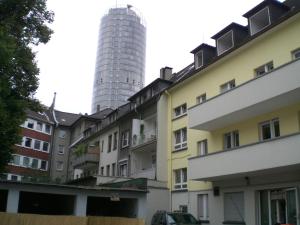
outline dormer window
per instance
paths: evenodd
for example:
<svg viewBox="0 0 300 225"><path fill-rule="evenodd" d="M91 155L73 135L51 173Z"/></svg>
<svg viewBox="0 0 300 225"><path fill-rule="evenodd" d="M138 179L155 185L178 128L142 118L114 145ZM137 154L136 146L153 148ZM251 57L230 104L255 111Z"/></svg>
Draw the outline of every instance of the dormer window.
<svg viewBox="0 0 300 225"><path fill-rule="evenodd" d="M202 67L203 65L203 51L200 51L194 55L195 59L195 67L196 69Z"/></svg>
<svg viewBox="0 0 300 225"><path fill-rule="evenodd" d="M233 35L233 31L231 31L233 30L229 31L219 38L217 40L217 51L218 55L220 55L232 48L234 46Z"/></svg>
<svg viewBox="0 0 300 225"><path fill-rule="evenodd" d="M253 35L262 30L266 27L270 25L271 23L270 16L269 7L265 7L265 8L261 10L249 18L250 31L251 35Z"/></svg>

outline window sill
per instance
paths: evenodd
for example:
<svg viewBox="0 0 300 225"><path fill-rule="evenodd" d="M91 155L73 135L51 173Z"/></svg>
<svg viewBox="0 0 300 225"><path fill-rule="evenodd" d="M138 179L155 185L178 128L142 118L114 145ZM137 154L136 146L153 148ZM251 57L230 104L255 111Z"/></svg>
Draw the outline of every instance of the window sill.
<svg viewBox="0 0 300 225"><path fill-rule="evenodd" d="M209 224L211 222L208 220L200 220L202 219L198 220L202 223L200 224Z"/></svg>
<svg viewBox="0 0 300 225"><path fill-rule="evenodd" d="M188 148L189 147L184 147L184 148L173 150L172 153L175 153L187 150Z"/></svg>
<svg viewBox="0 0 300 225"><path fill-rule="evenodd" d="M187 116L187 113L180 115L172 118L172 121L174 121L183 117Z"/></svg>
<svg viewBox="0 0 300 225"><path fill-rule="evenodd" d="M172 193L183 192L188 192L188 189L187 188L184 188L180 189L174 189L171 191Z"/></svg>
<svg viewBox="0 0 300 225"><path fill-rule="evenodd" d="M224 221L221 223L226 224L237 224L243 225L247 224L243 221Z"/></svg>

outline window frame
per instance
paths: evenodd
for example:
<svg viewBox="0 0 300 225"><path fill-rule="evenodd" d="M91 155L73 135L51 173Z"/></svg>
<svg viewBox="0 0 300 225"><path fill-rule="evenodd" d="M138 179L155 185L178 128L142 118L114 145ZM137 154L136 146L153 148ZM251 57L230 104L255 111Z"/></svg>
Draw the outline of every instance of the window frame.
<svg viewBox="0 0 300 225"><path fill-rule="evenodd" d="M280 131L280 123L279 118L273 118L273 119L265 121L259 123L259 140L261 141L270 140L281 136ZM263 138L264 134L263 136L263 129L262 129L264 125L269 125L270 127L270 138ZM280 135L276 136L276 132L275 123L278 122L278 126L279 130L278 129L279 134Z"/></svg>
<svg viewBox="0 0 300 225"><path fill-rule="evenodd" d="M185 103L183 104L182 104L178 106L173 109L173 118L177 118L183 116L187 114L187 104Z"/></svg>
<svg viewBox="0 0 300 225"><path fill-rule="evenodd" d="M196 97L196 104L201 104L207 101L207 98L206 93L204 93Z"/></svg>
<svg viewBox="0 0 300 225"><path fill-rule="evenodd" d="M129 146L129 135L130 137L129 132L129 130L124 131L122 133L122 134L121 138L122 136L121 141L121 147L124 148Z"/></svg>
<svg viewBox="0 0 300 225"><path fill-rule="evenodd" d="M197 198L198 210L197 209L198 215L198 219L201 221L209 221L209 199L208 201L209 196L208 193L204 193L202 194L198 194ZM203 210L200 214L200 204L202 204L202 210ZM202 201L204 202L200 202L200 199L204 200ZM201 199L200 197L201 195Z"/></svg>
<svg viewBox="0 0 300 225"><path fill-rule="evenodd" d="M220 91L221 95L223 93L225 93L230 90L236 87L235 80L236 79L233 79L229 81L225 83L224 82L221 86L220 84Z"/></svg>
<svg viewBox="0 0 300 225"><path fill-rule="evenodd" d="M226 150L238 147L240 146L239 135L239 131L237 130L233 130L235 131L231 131L223 134L223 149ZM228 147L228 142L226 141L228 141L227 137L230 137L230 147ZM238 139L236 138L237 136L238 138Z"/></svg>
<svg viewBox="0 0 300 225"><path fill-rule="evenodd" d="M198 155L200 156L204 156L208 154L208 143L207 139L204 139L202 140L197 143L198 149ZM204 146L204 150L203 148Z"/></svg>
<svg viewBox="0 0 300 225"><path fill-rule="evenodd" d="M254 75L255 77L259 77L263 76L267 73L273 70L274 69L274 65L273 61L271 61L269 62L264 64L254 69Z"/></svg>
<svg viewBox="0 0 300 225"><path fill-rule="evenodd" d="M55 167L57 171L63 171L64 167L64 165L63 161L56 161L56 167ZM61 165L60 167L58 166Z"/></svg>
<svg viewBox="0 0 300 225"><path fill-rule="evenodd" d="M174 140L174 147L173 151L179 151L185 149L187 149L187 128L185 127L180 129L179 129L173 132ZM180 138L180 142L177 143L177 133L179 133Z"/></svg>
<svg viewBox="0 0 300 225"><path fill-rule="evenodd" d="M174 183L173 187L176 191L177 190L187 189L187 181L188 183L187 174L187 168L185 167L186 168L175 169L174 172ZM179 173L179 183L177 180L177 174L175 173Z"/></svg>
<svg viewBox="0 0 300 225"><path fill-rule="evenodd" d="M292 60L300 59L300 52L300 48L298 48L296 49L291 52L292 56ZM298 54L299 56L297 56Z"/></svg>
<svg viewBox="0 0 300 225"><path fill-rule="evenodd" d="M195 65L195 69L201 68L203 66L204 62L203 57L204 57L203 50L198 51L197 53L195 53L194 57Z"/></svg>
<svg viewBox="0 0 300 225"><path fill-rule="evenodd" d="M218 56L221 55L229 50L234 47L234 43L233 30L231 30L227 32L220 37L216 40L217 48L217 54ZM230 46L228 45L224 45L225 40L226 42L230 40L231 41L231 45ZM221 48L222 46L222 50Z"/></svg>
<svg viewBox="0 0 300 225"><path fill-rule="evenodd" d="M270 11L268 6L265 7L250 17L249 18L249 24L250 32L251 36L263 30L267 27L271 25ZM260 28L256 30L254 30L253 25L254 25L253 20L257 20L257 17L261 15L258 15L264 13L263 11L266 11L264 10L268 11L266 13L268 21L267 20L268 24L262 27L258 27Z"/></svg>

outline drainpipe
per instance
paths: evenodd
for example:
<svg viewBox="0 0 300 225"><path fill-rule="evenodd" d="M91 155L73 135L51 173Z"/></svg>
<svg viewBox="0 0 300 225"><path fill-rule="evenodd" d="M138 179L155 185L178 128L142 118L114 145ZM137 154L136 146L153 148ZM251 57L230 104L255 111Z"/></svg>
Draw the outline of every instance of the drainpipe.
<svg viewBox="0 0 300 225"><path fill-rule="evenodd" d="M172 165L172 153L171 151L169 152L168 150L168 157L170 161L170 211L172 212L173 207L172 206L172 188L173 182ZM171 122L167 121L167 149L170 150L171 150L170 142L171 140L171 133L170 135L171 129ZM167 89L165 92L168 97L168 113L167 111L168 117L171 116L172 97L168 91Z"/></svg>

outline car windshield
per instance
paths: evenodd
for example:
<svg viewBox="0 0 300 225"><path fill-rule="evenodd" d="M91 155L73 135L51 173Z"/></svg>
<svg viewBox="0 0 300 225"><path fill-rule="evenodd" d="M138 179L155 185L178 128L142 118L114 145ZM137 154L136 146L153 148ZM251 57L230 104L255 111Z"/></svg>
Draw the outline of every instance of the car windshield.
<svg viewBox="0 0 300 225"><path fill-rule="evenodd" d="M171 213L169 213L167 217L169 224L198 224L197 220L190 214Z"/></svg>

